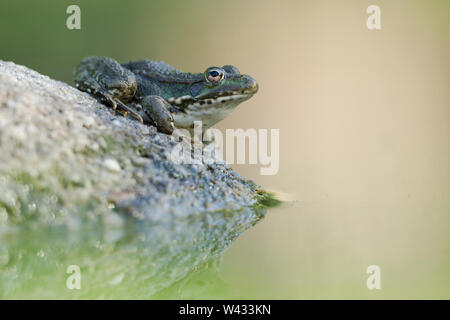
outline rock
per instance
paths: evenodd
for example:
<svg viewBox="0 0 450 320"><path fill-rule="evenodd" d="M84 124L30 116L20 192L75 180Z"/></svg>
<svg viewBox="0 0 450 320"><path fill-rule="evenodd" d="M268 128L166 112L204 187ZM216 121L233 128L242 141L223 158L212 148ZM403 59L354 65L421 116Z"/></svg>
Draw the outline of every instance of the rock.
<svg viewBox="0 0 450 320"><path fill-rule="evenodd" d="M109 170L115 172L120 172L121 170L121 168L118 162L114 159L106 159L103 161L103 165Z"/></svg>
<svg viewBox="0 0 450 320"><path fill-rule="evenodd" d="M13 63L0 61L0 258L0 298L150 298L203 265L217 259L243 231L255 224L264 216L266 205L271 202L271 196L253 183L243 178L225 164L197 165L176 164L170 160L170 151L178 142L174 139L134 120L117 115L88 95L68 85ZM81 290L69 290L67 269L71 265L79 266L81 274Z"/></svg>

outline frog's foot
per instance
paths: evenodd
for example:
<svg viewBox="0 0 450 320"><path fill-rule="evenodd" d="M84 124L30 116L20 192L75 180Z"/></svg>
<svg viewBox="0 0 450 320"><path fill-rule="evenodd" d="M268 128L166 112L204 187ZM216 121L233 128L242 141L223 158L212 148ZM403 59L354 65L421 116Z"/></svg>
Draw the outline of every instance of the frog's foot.
<svg viewBox="0 0 450 320"><path fill-rule="evenodd" d="M128 114L128 113L142 123L144 122L142 117L136 112L127 106L119 100L115 98L114 98L108 94L102 94L100 99L112 107L112 108L115 112L116 110L120 112L125 116L129 115Z"/></svg>
<svg viewBox="0 0 450 320"><path fill-rule="evenodd" d="M150 95L143 98L141 102L142 107L145 114L148 118L149 122L155 126L161 132L168 134L172 134L175 129L174 122L172 115L169 110L170 104L166 100L159 96L154 95Z"/></svg>

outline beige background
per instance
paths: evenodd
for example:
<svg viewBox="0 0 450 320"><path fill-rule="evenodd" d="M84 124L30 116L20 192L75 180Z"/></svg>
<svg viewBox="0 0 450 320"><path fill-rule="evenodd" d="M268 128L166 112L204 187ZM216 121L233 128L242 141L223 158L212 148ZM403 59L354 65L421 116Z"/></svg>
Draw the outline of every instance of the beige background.
<svg viewBox="0 0 450 320"><path fill-rule="evenodd" d="M293 1L284 3L266 2L258 7L258 15L254 13L254 5L246 3L239 14L227 18L237 21L251 18L246 31L234 30L239 51L231 54L230 59L242 66L260 82L260 93L239 109L218 127L280 128L280 170L277 176L262 177L255 167L235 166L238 171L265 186L283 192L296 201L271 212L264 222L245 234L224 258L224 278L262 298L278 297L289 298L450 298L450 292L450 169L449 16L449 4L442 2L383 1ZM383 30L370 32L365 25L365 10L369 4L380 4ZM365 269L372 264L380 265L382 273L382 291L376 292L367 290ZM224 43L219 34L211 42L230 57L229 43Z"/></svg>

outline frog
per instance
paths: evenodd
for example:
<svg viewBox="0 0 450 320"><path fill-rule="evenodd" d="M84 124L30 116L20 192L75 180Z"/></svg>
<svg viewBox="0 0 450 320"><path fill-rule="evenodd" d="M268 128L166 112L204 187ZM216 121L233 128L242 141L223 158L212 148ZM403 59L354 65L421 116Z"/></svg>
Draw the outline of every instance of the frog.
<svg viewBox="0 0 450 320"><path fill-rule="evenodd" d="M87 57L80 62L74 71L75 85L79 90L89 93L100 102L121 113L125 116L129 115L142 123L153 126L160 132L171 135L176 129L185 129L193 133L195 121L201 121L202 133L225 118L241 103L251 98L258 90L258 83L250 76L239 72L238 68L232 65L226 65L222 67L209 67L202 73L181 72L163 61L146 60L132 61L122 64L110 57Z"/></svg>

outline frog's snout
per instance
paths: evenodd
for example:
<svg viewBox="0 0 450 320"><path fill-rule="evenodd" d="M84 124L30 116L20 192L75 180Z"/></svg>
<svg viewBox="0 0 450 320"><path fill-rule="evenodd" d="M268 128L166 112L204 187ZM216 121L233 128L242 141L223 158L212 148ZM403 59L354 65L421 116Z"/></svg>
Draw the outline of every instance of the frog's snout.
<svg viewBox="0 0 450 320"><path fill-rule="evenodd" d="M257 92L259 87L257 81L251 77L247 75L245 75L243 76L246 82L246 86L248 93L252 93L253 94Z"/></svg>

